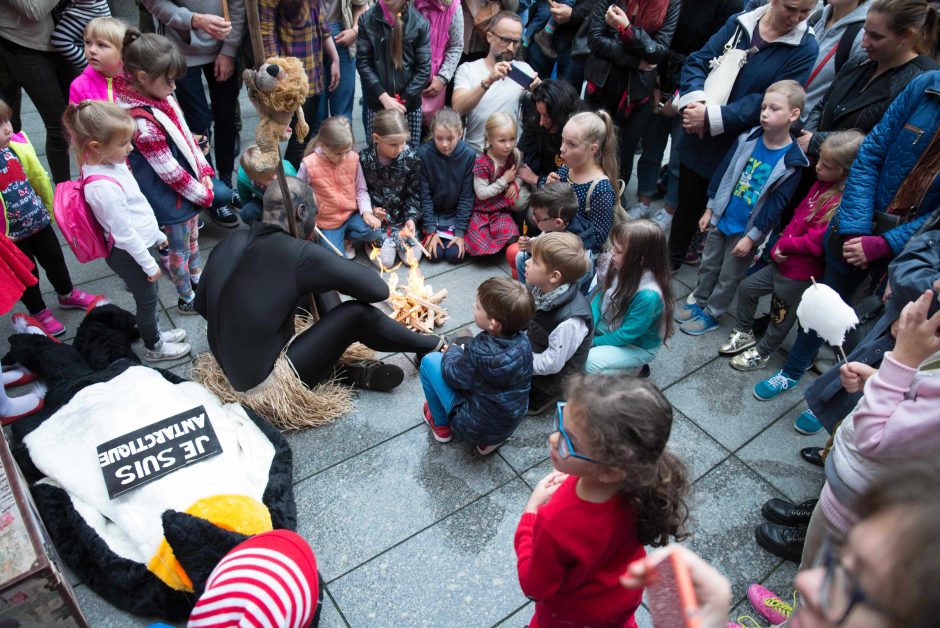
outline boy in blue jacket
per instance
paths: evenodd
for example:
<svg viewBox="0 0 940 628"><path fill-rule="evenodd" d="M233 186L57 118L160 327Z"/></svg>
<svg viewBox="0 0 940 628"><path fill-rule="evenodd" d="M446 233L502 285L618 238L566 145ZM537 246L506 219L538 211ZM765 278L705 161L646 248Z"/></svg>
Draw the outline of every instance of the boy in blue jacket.
<svg viewBox="0 0 940 628"><path fill-rule="evenodd" d="M481 455L491 454L510 437L526 414L533 370L533 355L526 331L535 311L534 299L524 285L507 277L501 278L493 277L479 285L474 311L475 324L483 331L464 346L457 344L446 346L443 353L431 353L424 357L420 366L420 377L427 401L424 405L423 416L437 442L447 443L455 435L460 439L474 444Z"/></svg>
<svg viewBox="0 0 940 628"><path fill-rule="evenodd" d="M699 221L699 228L703 232L712 227L707 236L693 302L679 309L674 316L683 332L692 335L700 335L719 328L718 320L728 308L739 284L752 260L753 250L779 222L783 210L797 187L801 168L809 167L809 161L790 134L791 125L799 118L807 96L801 85L792 79L772 83L765 92L761 109L760 126L741 135L723 160L711 181L705 213Z"/></svg>

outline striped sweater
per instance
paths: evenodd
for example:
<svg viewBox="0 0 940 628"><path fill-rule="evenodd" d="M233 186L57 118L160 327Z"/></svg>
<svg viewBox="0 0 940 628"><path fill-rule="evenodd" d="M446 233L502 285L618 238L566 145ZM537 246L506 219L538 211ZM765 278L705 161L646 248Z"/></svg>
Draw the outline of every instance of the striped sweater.
<svg viewBox="0 0 940 628"><path fill-rule="evenodd" d="M159 125L141 117L135 117L136 129L134 144L163 182L179 194L200 207L209 207L214 199L212 188L205 186L174 158L168 143L170 139L185 157L192 171L198 173L199 178L216 175L213 168L209 165L186 124L183 113L172 96L163 101L154 101L138 93L122 78L115 80L117 101L126 108L146 107L152 111L155 118L165 122Z"/></svg>
<svg viewBox="0 0 940 628"><path fill-rule="evenodd" d="M107 0L71 0L65 7L59 15L50 39L52 46L77 68L82 69L88 64L84 54L84 30L88 23L97 17L107 17L111 15Z"/></svg>

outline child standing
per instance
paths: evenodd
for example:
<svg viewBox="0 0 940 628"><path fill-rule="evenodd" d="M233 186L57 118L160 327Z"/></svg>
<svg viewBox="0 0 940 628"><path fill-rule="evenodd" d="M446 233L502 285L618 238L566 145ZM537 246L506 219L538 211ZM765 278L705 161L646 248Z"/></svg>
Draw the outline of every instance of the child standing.
<svg viewBox="0 0 940 628"><path fill-rule="evenodd" d="M507 113L497 111L487 119L484 132L486 145L473 166L473 184L476 197L467 232L466 253L472 256L493 254L498 252L519 235L518 226L510 213L515 210L525 208L527 200L523 195L523 181L517 175L517 171L522 162L521 152L516 147L517 129L515 119Z"/></svg>
<svg viewBox="0 0 940 628"><path fill-rule="evenodd" d="M477 156L476 152L462 139L463 127L459 114L448 107L435 114L430 127L433 139L421 145L417 152L421 162L421 195L425 246L434 260L445 259L452 264L460 263L464 256L466 234L475 199L473 184L473 169Z"/></svg>
<svg viewBox="0 0 940 628"><path fill-rule="evenodd" d="M237 191L242 203L240 213L242 221L249 225L261 220L263 212L263 198L266 188L277 180L276 171L258 180L254 180L242 164L252 162L254 158L250 155L261 150L255 145L250 145L239 159L239 167L237 173ZM286 176L297 176L297 171L289 161L282 159L282 164Z"/></svg>
<svg viewBox="0 0 940 628"><path fill-rule="evenodd" d="M338 249L345 251L346 259L353 259L356 254L353 242L358 241L372 242L378 239L381 222L373 213L369 192L358 155L353 149L354 140L351 125L345 117L335 116L323 121L316 136L309 142L302 161L299 178L311 185L318 203L317 226L321 228L326 239Z"/></svg>
<svg viewBox="0 0 940 628"><path fill-rule="evenodd" d="M59 14L53 31L50 38L49 43L73 65L78 69L84 69L88 62L82 46L87 25L98 18L109 17L111 13L107 0L68 0Z"/></svg>
<svg viewBox="0 0 940 628"><path fill-rule="evenodd" d="M586 272L589 265L582 243L575 234L564 232L545 233L532 242L532 254L526 263L526 283L535 300L535 314L528 328L528 336L533 350L533 376L527 414L539 415L560 398L565 380L574 373L583 372L592 343L593 318L590 304L578 289L578 281Z"/></svg>
<svg viewBox="0 0 940 628"><path fill-rule="evenodd" d="M533 491L515 533L518 575L522 591L537 603L530 627L602 626L635 627L634 613L641 603L642 591L624 589L618 580L629 564L645 556L644 545L664 546L671 537L684 538L688 510L684 499L689 487L685 467L675 456L665 450L673 422L672 406L649 381L628 377L574 375L567 383L567 403L558 403L549 453L555 471L541 480Z"/></svg>
<svg viewBox="0 0 940 628"><path fill-rule="evenodd" d="M752 260L752 251L778 223L782 212L798 185L801 169L810 165L808 159L790 134L791 125L798 119L805 104L805 92L800 84L791 80L774 82L765 92L761 109L761 126L740 135L716 171L708 190L709 198L705 212L698 223L702 233L711 226L706 239L693 303L684 305L674 316L682 331L690 335L700 335L719 328L718 320L730 305L739 284Z"/></svg>
<svg viewBox="0 0 940 628"><path fill-rule="evenodd" d="M604 110L596 112L581 112L571 117L562 130L562 142L560 153L565 162L556 172L549 174L546 180L539 182L564 181L569 182L578 198L580 215L594 226L593 233L587 248L596 256L602 252L612 227L614 207L617 203L617 197L611 182L617 180L619 169L617 154L616 132L610 117Z"/></svg>
<svg viewBox="0 0 940 628"><path fill-rule="evenodd" d="M117 81L117 98L135 120L137 131L133 141L135 150L128 156L131 170L169 241L168 257L162 261L178 292L178 312L184 315L195 315L193 300L202 269L198 240L198 214L204 209L225 207L233 200L231 190L218 180L189 129L182 112L172 94L175 88L175 80L185 74L187 66L185 58L170 40L157 34L143 34L130 27L123 43L123 61L126 77Z"/></svg>
<svg viewBox="0 0 940 628"><path fill-rule="evenodd" d="M725 345L718 351L723 355L734 355L730 362L732 367L741 371L755 370L764 367L782 343L796 319L796 310L803 292L810 286L813 278L822 276L824 262L823 251L824 235L831 219L839 207L847 176L865 136L856 130L830 133L821 146L819 161L815 168L818 180L795 210L793 217L783 230L771 252L773 262L746 278L740 285L737 292L737 306L735 327ZM751 330L759 298L768 294L772 295L770 316L771 322L759 343Z"/></svg>
<svg viewBox="0 0 940 628"><path fill-rule="evenodd" d="M190 346L182 341L187 336L184 329L160 332L158 322L158 300L156 284L162 272L148 250L152 246L167 247L167 238L159 229L152 209L124 161L132 149L131 140L137 127L127 111L115 104L97 101L85 101L78 105L69 105L64 116L64 122L77 153L83 155L82 177L100 176L104 178L88 182L83 187L85 198L106 235L113 239L114 245L106 259L108 266L124 280L135 299L137 324L145 347L144 359L148 361L174 360L190 353Z"/></svg>
<svg viewBox="0 0 940 628"><path fill-rule="evenodd" d="M126 33L126 24L120 20L110 17L101 17L90 21L84 30L84 55L87 59L88 63L83 72L72 81L69 90L69 104L76 104L87 99L114 102L114 80L123 70L122 55L123 40Z"/></svg>
<svg viewBox="0 0 940 628"><path fill-rule="evenodd" d="M612 253L599 260L597 266L596 287L591 297L591 306L595 323L593 343L586 366L587 372L618 371L634 374L648 374L648 365L655 357L660 347L673 332L671 321L674 305L666 235L653 221L643 219L618 224L611 232Z"/></svg>
<svg viewBox="0 0 940 628"><path fill-rule="evenodd" d="M374 243L381 250L372 260L380 267L391 267L397 254L405 262L417 261L420 254L416 252L417 240L416 222L420 214L420 160L416 154L407 144L409 137L408 125L403 115L395 111L385 110L374 115L374 131L372 135L372 145L364 150L359 157L361 166L367 185L374 216L384 222Z"/></svg>
<svg viewBox="0 0 940 628"><path fill-rule="evenodd" d="M424 419L438 442L447 443L455 435L460 439L474 444L481 455L491 454L510 437L526 414L533 364L532 350L525 331L533 316L534 306L533 298L523 284L508 278L489 278L479 285L474 310L474 321L482 331L464 347L456 344L444 348L444 352L427 354L420 363L420 376L426 399L423 410Z"/></svg>
<svg viewBox="0 0 940 628"><path fill-rule="evenodd" d="M73 287L60 244L51 225L50 209L53 201L53 191L49 178L25 133L14 134L11 121L13 110L0 99L0 203L3 209L3 230L34 266L33 273L38 278L38 262L46 272L49 280L56 292L59 307L85 309L97 298ZM26 287L20 299L48 336L61 336L66 329L45 306L38 283Z"/></svg>

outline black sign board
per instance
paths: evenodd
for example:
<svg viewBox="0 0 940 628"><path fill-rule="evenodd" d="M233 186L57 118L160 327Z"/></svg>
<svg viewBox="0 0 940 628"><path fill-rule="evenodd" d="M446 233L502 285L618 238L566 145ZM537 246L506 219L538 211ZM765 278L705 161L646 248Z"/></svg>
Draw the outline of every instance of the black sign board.
<svg viewBox="0 0 940 628"><path fill-rule="evenodd" d="M180 469L222 452L221 447L204 407L200 405L194 408L109 441L97 447L99 464L111 499Z"/></svg>

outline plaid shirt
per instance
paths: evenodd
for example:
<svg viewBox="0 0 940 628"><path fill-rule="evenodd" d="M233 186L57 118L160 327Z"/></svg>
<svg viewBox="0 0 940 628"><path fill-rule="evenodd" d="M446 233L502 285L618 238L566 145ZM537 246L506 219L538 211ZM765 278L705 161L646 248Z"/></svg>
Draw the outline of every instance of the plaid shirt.
<svg viewBox="0 0 940 628"><path fill-rule="evenodd" d="M287 21L278 16L279 0L260 0L259 5L260 24L265 56L273 56L296 57L302 61L307 72L309 84L309 97L324 92L323 73L323 54L322 39L332 35L322 13L319 0L310 0L300 3L300 12L292 23Z"/></svg>

